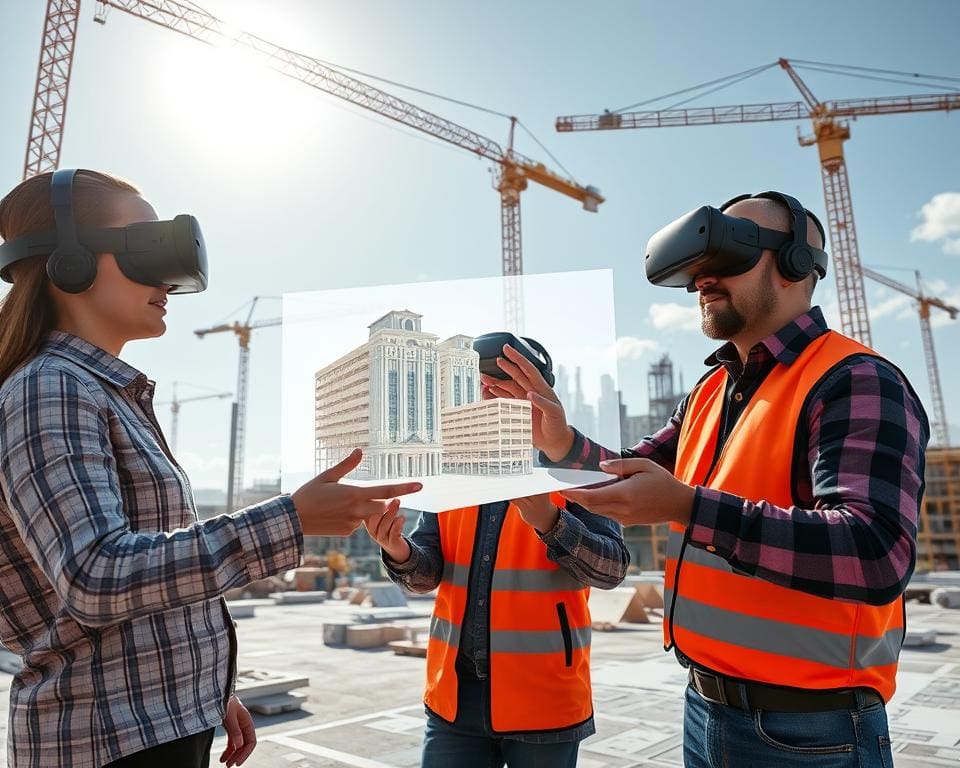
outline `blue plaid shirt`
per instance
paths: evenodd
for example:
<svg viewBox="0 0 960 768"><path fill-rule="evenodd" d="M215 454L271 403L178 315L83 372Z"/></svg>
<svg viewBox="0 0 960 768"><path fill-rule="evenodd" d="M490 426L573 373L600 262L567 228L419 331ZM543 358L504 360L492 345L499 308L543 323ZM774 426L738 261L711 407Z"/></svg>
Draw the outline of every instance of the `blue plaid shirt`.
<svg viewBox="0 0 960 768"><path fill-rule="evenodd" d="M147 748L212 728L221 722L235 679L236 639L222 591L298 565L302 551L302 531L290 496L281 496L238 512L198 522L189 481L169 451L152 409L154 383L121 360L77 337L54 332L41 352L2 384L0 398L0 642L22 657L24 667L12 681L8 734L8 764L13 768L92 768Z"/></svg>

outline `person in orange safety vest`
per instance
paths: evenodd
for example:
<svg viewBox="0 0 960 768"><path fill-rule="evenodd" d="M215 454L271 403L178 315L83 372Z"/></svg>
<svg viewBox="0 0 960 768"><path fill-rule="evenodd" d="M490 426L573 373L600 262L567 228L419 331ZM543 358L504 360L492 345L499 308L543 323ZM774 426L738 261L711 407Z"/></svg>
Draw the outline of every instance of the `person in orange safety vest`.
<svg viewBox="0 0 960 768"><path fill-rule="evenodd" d="M438 588L427 654L426 710L427 718L422 764L423 768L550 765L559 768L576 765L579 742L594 732L590 671L591 618L587 602L590 587L609 589L622 583L629 561L620 525L553 494L480 505L436 514L423 513L409 538L402 536L404 518L394 510L367 523L368 531L383 549L383 561L392 579L413 592L423 593Z"/></svg>
<svg viewBox="0 0 960 768"><path fill-rule="evenodd" d="M511 381L494 386L497 395L530 398L543 424L536 444L544 464L602 469L622 479L602 487L564 492L566 498L627 525L669 524L665 580L664 643L690 671L685 699L684 758L686 767L835 766L870 768L893 765L885 706L895 690L898 657L905 631L903 592L915 565L917 524L929 427L921 402L901 371L864 344L829 329L810 297L827 264L822 226L793 197L774 192L738 198L719 209L703 206L658 232L647 245L646 268L652 283L690 288L698 294L704 334L728 342L706 360L711 369L679 404L667 425L629 450L611 452L568 427L562 405L524 358L505 349Z"/></svg>

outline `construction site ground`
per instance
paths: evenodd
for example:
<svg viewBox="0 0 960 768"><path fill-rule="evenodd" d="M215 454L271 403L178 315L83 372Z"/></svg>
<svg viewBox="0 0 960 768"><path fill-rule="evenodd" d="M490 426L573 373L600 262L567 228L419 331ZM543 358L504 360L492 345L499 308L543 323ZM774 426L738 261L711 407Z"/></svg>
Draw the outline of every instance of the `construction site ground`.
<svg viewBox="0 0 960 768"><path fill-rule="evenodd" d="M259 743L248 768L308 768L352 766L359 768L406 768L419 765L424 718L421 696L424 676L424 659L394 655L389 649L357 650L324 646L323 623L345 619L360 609L337 600L319 604L258 606L254 618L237 619L240 668L296 673L310 678L302 710L273 716L256 716ZM681 765L683 669L662 648L659 612L654 612L650 624L629 624L612 631L593 633L593 675L597 733L582 744L579 763L582 768L615 768ZM937 644L923 648L904 648L897 694L888 708L897 768L960 765L960 611L910 603L908 611L910 629L937 629ZM409 606L424 617L411 622L422 624L433 608L430 599L412 600ZM2 721L5 730L9 674L0 673ZM218 730L211 765L215 765L226 739ZM6 766L4 748L0 766Z"/></svg>

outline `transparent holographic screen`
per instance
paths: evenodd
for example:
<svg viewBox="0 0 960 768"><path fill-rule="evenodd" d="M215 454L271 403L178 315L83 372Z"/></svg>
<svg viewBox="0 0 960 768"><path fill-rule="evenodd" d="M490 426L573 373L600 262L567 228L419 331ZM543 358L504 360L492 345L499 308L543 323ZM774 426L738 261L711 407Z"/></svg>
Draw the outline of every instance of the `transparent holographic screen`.
<svg viewBox="0 0 960 768"><path fill-rule="evenodd" d="M555 374L562 365L567 374L571 405L575 395L575 372L578 365L585 403L594 407L593 423L586 423L567 406L568 420L577 428L612 449L620 446L614 298L612 269L529 275L513 278L499 277L288 293L283 296L281 412L282 489L290 493L314 475L314 373L368 340L368 325L391 310L409 310L422 316L422 331L438 335L438 342L457 334L475 336L504 329L504 280L522 280L524 334L541 342L553 358ZM601 379L610 376L601 412Z"/></svg>

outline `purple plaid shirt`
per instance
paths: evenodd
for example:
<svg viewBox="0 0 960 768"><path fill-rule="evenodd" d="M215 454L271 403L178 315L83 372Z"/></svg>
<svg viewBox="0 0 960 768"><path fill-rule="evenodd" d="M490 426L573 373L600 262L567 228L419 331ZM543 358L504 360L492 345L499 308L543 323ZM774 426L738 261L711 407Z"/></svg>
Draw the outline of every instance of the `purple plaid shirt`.
<svg viewBox="0 0 960 768"><path fill-rule="evenodd" d="M824 597L881 605L891 602L904 590L915 565L918 512L924 486L924 451L930 434L927 418L917 395L897 367L877 357L857 354L822 380L811 394L800 422L798 446L794 455L795 497L801 505L786 508L704 487L697 487L688 534L691 546L711 547L737 569L776 584ZM809 344L828 330L820 308L816 306L752 348L744 364L730 342L704 361L711 366L723 365L728 374L725 410L718 449L768 373L777 365L791 365ZM664 428L621 453L605 449L577 432L570 453L557 465L593 468L609 457L647 458L674 472L679 437L687 402L684 398ZM552 465L542 453L542 463Z"/></svg>
<svg viewBox="0 0 960 768"><path fill-rule="evenodd" d="M291 498L284 495L233 514L198 522L190 484L168 449L152 409L153 383L119 359L77 337L55 332L41 352L0 386L0 642L22 657L23 667L11 683L7 759L10 768L92 768L144 749L212 728L220 723L234 683L236 644L232 622L221 592L299 564L303 537Z"/></svg>

